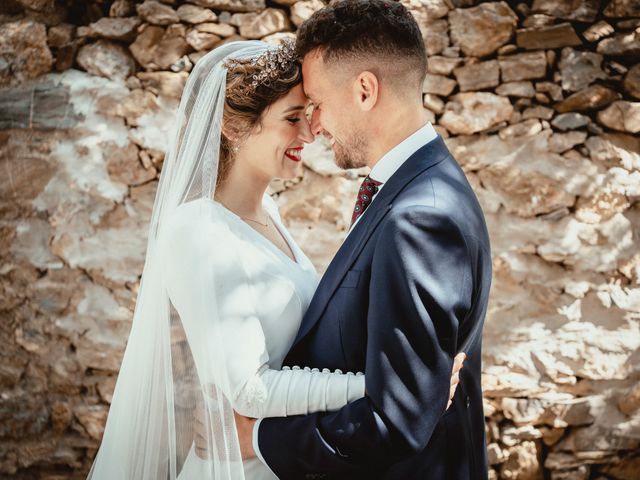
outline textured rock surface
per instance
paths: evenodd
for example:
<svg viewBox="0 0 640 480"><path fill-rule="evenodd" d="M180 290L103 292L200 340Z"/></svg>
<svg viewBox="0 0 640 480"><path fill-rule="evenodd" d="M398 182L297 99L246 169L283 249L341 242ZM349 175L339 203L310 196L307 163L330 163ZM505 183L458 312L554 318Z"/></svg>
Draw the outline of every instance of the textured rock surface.
<svg viewBox="0 0 640 480"><path fill-rule="evenodd" d="M593 110L605 107L615 100L619 98L619 94L611 89L600 85L593 85L583 90L577 92L571 95L554 107L559 113L574 111Z"/></svg>
<svg viewBox="0 0 640 480"><path fill-rule="evenodd" d="M501 75L502 81L507 82L542 78L546 75L547 65L546 55L541 51L538 52L524 53L514 55L499 57L499 63L501 71Z"/></svg>
<svg viewBox="0 0 640 480"><path fill-rule="evenodd" d="M636 1L632 0L612 0L607 6L604 10L604 15L608 17L640 17L640 5Z"/></svg>
<svg viewBox="0 0 640 480"><path fill-rule="evenodd" d="M251 39L258 39L268 35L283 31L288 29L290 24L288 18L282 10L278 9L266 9L259 13L235 14L233 22L239 29L241 35L246 38Z"/></svg>
<svg viewBox="0 0 640 480"><path fill-rule="evenodd" d="M189 46L185 38L186 32L186 28L172 28L173 25L166 29L156 26L147 25L134 42L130 46L131 52L138 63L150 70L167 70L184 55L189 52Z"/></svg>
<svg viewBox="0 0 640 480"><path fill-rule="evenodd" d="M217 21L217 15L212 10L189 4L184 4L178 7L176 12L180 21L192 24L197 24L211 21L212 22Z"/></svg>
<svg viewBox="0 0 640 480"><path fill-rule="evenodd" d="M562 131L574 129L584 127L589 124L589 117L578 113L570 112L572 113L563 113L555 117L552 122L552 125Z"/></svg>
<svg viewBox="0 0 640 480"><path fill-rule="evenodd" d="M299 26L306 20L316 11L322 8L325 4L320 0L309 0L305 1L301 1L294 3L291 7L291 19L294 25Z"/></svg>
<svg viewBox="0 0 640 480"><path fill-rule="evenodd" d="M249 12L261 10L265 8L265 0L190 0L190 3L205 7L218 10L222 10L232 12Z"/></svg>
<svg viewBox="0 0 640 480"><path fill-rule="evenodd" d="M640 54L640 32L636 31L635 32L618 34L610 38L605 38L598 44L597 51L602 54L614 56L624 56L631 55L636 56Z"/></svg>
<svg viewBox="0 0 640 480"><path fill-rule="evenodd" d="M428 57L428 72L434 74L445 75L450 75L455 68L459 66L463 63L463 58L452 58L441 56L435 55Z"/></svg>
<svg viewBox="0 0 640 480"><path fill-rule="evenodd" d="M137 12L146 22L157 25L164 25L164 26L179 22L180 18L175 10L169 6L154 0L145 0L144 2L136 7Z"/></svg>
<svg viewBox="0 0 640 480"><path fill-rule="evenodd" d="M616 101L605 110L598 113L598 120L604 125L612 129L632 133L640 132L640 102Z"/></svg>
<svg viewBox="0 0 640 480"><path fill-rule="evenodd" d="M552 17L563 19L575 20L583 22L593 22L598 12L600 4L600 0L571 0L567 1L545 0L534 0L532 6L532 11L546 14Z"/></svg>
<svg viewBox="0 0 640 480"><path fill-rule="evenodd" d="M436 55L441 53L450 45L450 40L448 32L449 26L446 20L433 20L421 24L425 47L428 55Z"/></svg>
<svg viewBox="0 0 640 480"><path fill-rule="evenodd" d="M624 83L624 87L627 92L633 97L640 100L640 64L637 64L629 70L625 77Z"/></svg>
<svg viewBox="0 0 640 480"><path fill-rule="evenodd" d="M585 88L596 80L606 78L606 74L602 71L601 66L603 59L602 55L590 52L583 52L568 48L563 49L559 63L559 67L562 79L562 88L569 91L578 91Z"/></svg>
<svg viewBox="0 0 640 480"><path fill-rule="evenodd" d="M46 29L43 24L28 20L19 21L0 24L0 86L13 82L23 81L37 77L47 72L51 69L53 59L47 43Z"/></svg>
<svg viewBox="0 0 640 480"><path fill-rule="evenodd" d="M517 23L517 16L505 2L489 2L470 8L453 10L449 15L452 42L460 46L465 55L480 57L490 54L509 41L513 34Z"/></svg>
<svg viewBox="0 0 640 480"><path fill-rule="evenodd" d="M125 41L130 41L134 39L137 27L140 25L141 21L138 17L119 18L104 17L89 25L90 31L90 35L114 40Z"/></svg>
<svg viewBox="0 0 640 480"><path fill-rule="evenodd" d="M191 29L187 34L185 38L187 43L194 49L198 51L208 51L215 47L215 45L221 41L221 37L212 33L203 32L197 29Z"/></svg>
<svg viewBox="0 0 640 480"><path fill-rule="evenodd" d="M491 479L640 479L640 229L639 6L635 0L530 0L519 2L480 2L476 0L402 0L418 21L429 57L423 104L468 177L485 211L492 241L494 278L484 336L483 383ZM293 35L296 27L323 3L317 0L199 0L55 2L51 0L11 0L11 12L0 19L0 292L0 478L84 479L98 445L132 317L144 255L147 224L170 130L184 84L194 63L216 43L248 36L278 42ZM291 181L276 181L270 188L292 233L322 272L347 232L356 190L367 170L345 172L335 167L327 143L320 139L303 150L303 176Z"/></svg>
<svg viewBox="0 0 640 480"><path fill-rule="evenodd" d="M427 74L423 84L423 93L428 94L434 94L443 96L447 96L452 93L456 86L456 81L447 77L439 75Z"/></svg>
<svg viewBox="0 0 640 480"><path fill-rule="evenodd" d="M133 59L126 49L120 45L105 40L101 40L94 43L83 46L79 51L77 57L77 62L83 69L92 74L118 81L123 81L132 74L135 68L135 63Z"/></svg>
<svg viewBox="0 0 640 480"><path fill-rule="evenodd" d="M517 45L526 49L534 49L557 48L561 47L581 45L581 41L570 23L564 23L562 24L538 28L522 29L517 31Z"/></svg>
<svg viewBox="0 0 640 480"><path fill-rule="evenodd" d="M499 86L500 69L497 60L490 60L490 61L471 64L455 69L454 72L461 91L479 90Z"/></svg>
<svg viewBox="0 0 640 480"><path fill-rule="evenodd" d="M508 120L511 116L513 108L508 100L503 97L498 96L491 93L461 93L451 98L451 101L446 104L444 112L440 120L440 124L447 128L451 133L468 135L485 130L504 121Z"/></svg>

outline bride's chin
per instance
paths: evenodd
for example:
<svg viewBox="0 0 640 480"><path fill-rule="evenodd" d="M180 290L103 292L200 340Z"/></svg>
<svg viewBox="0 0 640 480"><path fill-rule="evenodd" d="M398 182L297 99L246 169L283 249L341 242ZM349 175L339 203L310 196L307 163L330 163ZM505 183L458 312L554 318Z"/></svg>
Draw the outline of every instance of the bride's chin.
<svg viewBox="0 0 640 480"><path fill-rule="evenodd" d="M285 168L280 177L281 179L286 180L294 179L300 175L302 170L302 168L301 164L296 164L294 165L290 165Z"/></svg>
<svg viewBox="0 0 640 480"><path fill-rule="evenodd" d="M298 173L295 171L286 171L288 172L283 172L283 174L278 177L279 179L284 180L290 180L294 179L298 177Z"/></svg>

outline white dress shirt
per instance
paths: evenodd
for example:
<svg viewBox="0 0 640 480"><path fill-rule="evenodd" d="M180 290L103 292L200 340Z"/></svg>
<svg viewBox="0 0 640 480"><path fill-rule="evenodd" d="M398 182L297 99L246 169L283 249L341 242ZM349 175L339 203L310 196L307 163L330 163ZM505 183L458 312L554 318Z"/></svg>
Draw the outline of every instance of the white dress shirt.
<svg viewBox="0 0 640 480"><path fill-rule="evenodd" d="M376 163L369 174L370 178L382 183L378 188L378 193L373 196L372 203L374 202L385 184L410 156L423 146L429 143L437 137L437 133L429 121L423 126L389 151ZM370 205L358 218L349 231L350 232L370 207Z"/></svg>

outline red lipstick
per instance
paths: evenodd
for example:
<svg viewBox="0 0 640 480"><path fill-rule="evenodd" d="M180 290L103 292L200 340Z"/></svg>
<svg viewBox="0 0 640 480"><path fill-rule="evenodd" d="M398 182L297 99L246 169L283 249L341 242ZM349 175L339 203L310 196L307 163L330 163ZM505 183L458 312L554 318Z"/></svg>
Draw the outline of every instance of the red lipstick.
<svg viewBox="0 0 640 480"><path fill-rule="evenodd" d="M303 146L298 148L293 148L289 149L285 152L285 156L291 160L296 162L300 162L301 160L300 152L303 150ZM293 151L294 151L298 153L297 155L293 155L288 152Z"/></svg>

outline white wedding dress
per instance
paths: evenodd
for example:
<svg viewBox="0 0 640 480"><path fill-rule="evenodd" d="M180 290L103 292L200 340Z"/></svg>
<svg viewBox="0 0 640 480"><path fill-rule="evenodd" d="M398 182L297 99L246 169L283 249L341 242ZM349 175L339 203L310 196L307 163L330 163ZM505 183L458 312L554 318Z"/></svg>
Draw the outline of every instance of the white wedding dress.
<svg viewBox="0 0 640 480"><path fill-rule="evenodd" d="M365 395L364 375L295 367L281 370L284 359L292 344L318 283L317 272L283 225L274 201L265 194L263 205L295 256L295 261L232 212L213 200L201 199L186 203L177 208L163 228L167 290L172 304L181 317L201 385L216 384L237 412L243 415L256 418L293 415L337 409ZM208 462L197 457L192 446L178 477L182 480L211 478ZM270 480L277 478L258 458L243 462L245 478L249 480ZM197 300L207 293L209 302L215 306L208 315L216 318L208 322L201 322L203 305ZM215 334L216 347L209 343ZM196 272L210 272L215 275L201 275Z"/></svg>

